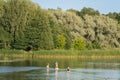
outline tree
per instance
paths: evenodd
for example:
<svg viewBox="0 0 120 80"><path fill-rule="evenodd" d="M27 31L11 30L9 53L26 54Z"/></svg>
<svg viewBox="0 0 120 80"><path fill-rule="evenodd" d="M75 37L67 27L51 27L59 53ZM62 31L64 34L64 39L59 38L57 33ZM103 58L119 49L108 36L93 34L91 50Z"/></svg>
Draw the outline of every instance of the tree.
<svg viewBox="0 0 120 80"><path fill-rule="evenodd" d="M24 34L25 32L25 36L23 40L24 40L23 45L24 43L26 49L28 47L31 46L31 49L36 50L38 50L40 47L40 42L39 37L40 33L38 28L35 26L30 26L25 30Z"/></svg>
<svg viewBox="0 0 120 80"><path fill-rule="evenodd" d="M95 49L100 49L101 48L100 43L96 40L92 42L92 47Z"/></svg>
<svg viewBox="0 0 120 80"><path fill-rule="evenodd" d="M0 0L0 18L3 16L4 12L4 4L5 4L4 0Z"/></svg>
<svg viewBox="0 0 120 80"><path fill-rule="evenodd" d="M48 14L47 15L44 11L42 14L40 13L39 17L40 15L39 21L39 25L38 23L40 30L39 28L40 33L39 37L40 35L40 49L53 49L54 47L53 41L53 37L51 31L50 25L49 21Z"/></svg>
<svg viewBox="0 0 120 80"><path fill-rule="evenodd" d="M6 0L6 3L4 7L5 12L1 21L1 24L7 32L9 32L10 35L12 39L11 40L11 45L14 49L15 48L14 45L15 43L16 45L17 37L22 36L18 34L21 34L25 29L25 28L29 21L34 12L32 13L34 7L31 1L27 0Z"/></svg>
<svg viewBox="0 0 120 80"><path fill-rule="evenodd" d="M119 24L120 22L120 13L113 12L113 13L110 12L106 15L113 19L117 20Z"/></svg>
<svg viewBox="0 0 120 80"><path fill-rule="evenodd" d="M64 35L58 35L57 37L56 44L58 49L64 49L66 44L66 37L65 39Z"/></svg>
<svg viewBox="0 0 120 80"><path fill-rule="evenodd" d="M9 34L3 29L4 28L0 26L0 50L1 48L5 48L5 49L9 47L8 43L9 41Z"/></svg>
<svg viewBox="0 0 120 80"><path fill-rule="evenodd" d="M33 49L48 49L46 50L51 49L55 48L54 47L53 41L53 37L51 31L49 20L49 15L46 13L47 12L41 9L38 9L36 12L35 16L33 16L33 20L32 18L30 25L26 30L27 33L25 33L26 35L26 40L29 42L27 43L33 47Z"/></svg>
<svg viewBox="0 0 120 80"><path fill-rule="evenodd" d="M73 42L72 47L77 50L84 50L86 48L86 44L85 40L81 37L78 38L74 41Z"/></svg>
<svg viewBox="0 0 120 80"><path fill-rule="evenodd" d="M44 49L48 49L47 50L56 48L63 49L70 49L72 44L72 47L79 50L87 48L91 49L94 48L94 49L99 48L109 48L113 47L117 48L120 47L120 23L119 25L120 19L120 13L110 13L106 16L101 14L96 10L89 8L84 7L81 11L73 10L75 9L70 9L66 11L63 11L59 8L55 10L56 9L51 9L47 10L41 9L41 7L30 0L0 0L0 48L8 48L10 45L10 48L19 49L25 49L30 48L34 50Z"/></svg>
<svg viewBox="0 0 120 80"><path fill-rule="evenodd" d="M85 7L77 14L82 17L83 16L87 14L89 15L96 16L94 15L99 15L100 14L99 11L95 10L91 8L87 8Z"/></svg>

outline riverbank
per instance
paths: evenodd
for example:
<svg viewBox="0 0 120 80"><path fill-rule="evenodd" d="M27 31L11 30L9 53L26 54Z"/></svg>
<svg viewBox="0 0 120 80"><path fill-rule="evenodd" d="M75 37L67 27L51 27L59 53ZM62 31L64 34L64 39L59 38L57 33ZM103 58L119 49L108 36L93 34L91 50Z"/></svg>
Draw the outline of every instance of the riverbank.
<svg viewBox="0 0 120 80"><path fill-rule="evenodd" d="M107 50L103 49L101 50L46 50L32 51L27 52L22 50L0 50L0 57L9 57L24 58L120 58L120 49L111 49Z"/></svg>

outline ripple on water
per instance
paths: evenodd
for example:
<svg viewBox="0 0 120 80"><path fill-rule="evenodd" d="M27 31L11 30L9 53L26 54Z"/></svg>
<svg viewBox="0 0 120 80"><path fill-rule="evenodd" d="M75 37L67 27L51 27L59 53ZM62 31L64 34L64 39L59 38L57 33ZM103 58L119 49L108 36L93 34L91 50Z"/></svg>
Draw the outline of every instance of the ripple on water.
<svg viewBox="0 0 120 80"><path fill-rule="evenodd" d="M120 70L118 69L119 70L103 69L86 69L78 68L72 69L71 67L70 71L71 70L70 72L66 72L65 69L61 69L57 72L54 71L54 68L50 68L49 72L47 72L45 67L13 67L1 66L0 69L0 80L8 80L9 77L9 80L120 80Z"/></svg>

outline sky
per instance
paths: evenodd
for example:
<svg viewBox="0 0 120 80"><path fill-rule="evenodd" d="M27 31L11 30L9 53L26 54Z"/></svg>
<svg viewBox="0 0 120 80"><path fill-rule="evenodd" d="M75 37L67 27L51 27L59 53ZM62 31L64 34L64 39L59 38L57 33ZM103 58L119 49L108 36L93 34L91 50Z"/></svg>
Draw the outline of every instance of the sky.
<svg viewBox="0 0 120 80"><path fill-rule="evenodd" d="M99 11L100 13L105 14L109 13L110 12L120 12L120 0L31 0L36 3L38 3L43 9L54 8L52 9L57 9L58 7L62 9L63 10L71 9L75 9L80 11L83 7L89 7Z"/></svg>

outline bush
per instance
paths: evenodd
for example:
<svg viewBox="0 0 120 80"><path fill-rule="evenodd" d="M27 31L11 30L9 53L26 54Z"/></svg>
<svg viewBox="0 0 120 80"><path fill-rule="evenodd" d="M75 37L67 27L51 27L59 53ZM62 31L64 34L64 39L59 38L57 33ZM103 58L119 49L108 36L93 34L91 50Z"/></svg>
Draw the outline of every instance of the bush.
<svg viewBox="0 0 120 80"><path fill-rule="evenodd" d="M80 37L81 38L78 38L74 41L72 45L74 49L79 50L84 50L86 47L86 43L84 39Z"/></svg>

